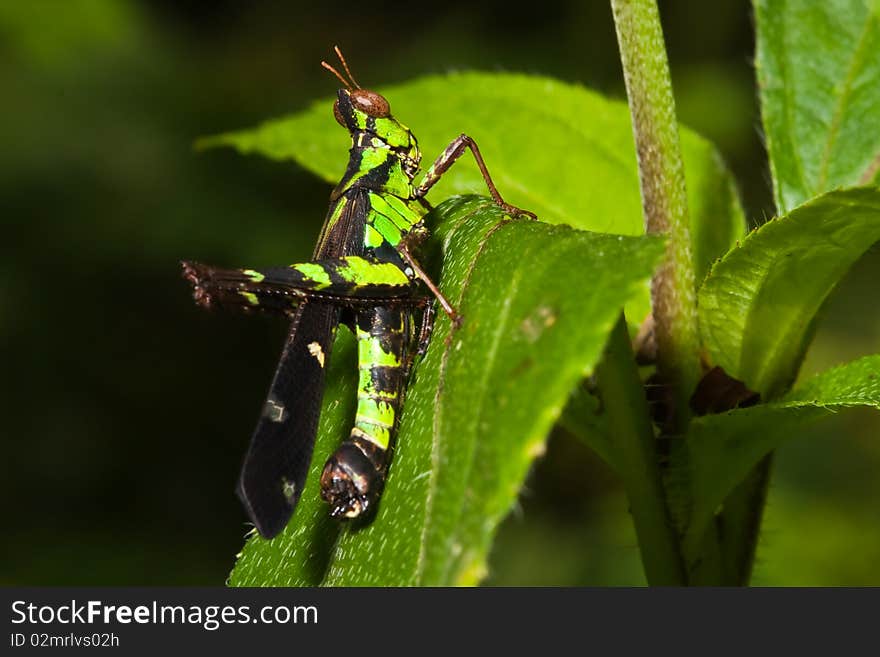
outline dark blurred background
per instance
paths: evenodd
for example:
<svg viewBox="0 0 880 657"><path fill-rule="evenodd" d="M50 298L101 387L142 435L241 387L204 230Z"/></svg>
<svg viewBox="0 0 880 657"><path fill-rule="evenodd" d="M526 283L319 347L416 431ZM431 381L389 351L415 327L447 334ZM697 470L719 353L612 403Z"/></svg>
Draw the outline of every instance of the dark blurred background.
<svg viewBox="0 0 880 657"><path fill-rule="evenodd" d="M453 68L534 72L588 85L614 97L624 96L611 17L606 1L390 3L196 1L72 0L0 3L0 192L3 226L0 248L0 327L2 450L0 584L221 584L247 529L232 487L281 345L285 322L205 313L194 307L176 264L183 257L228 264L290 262L308 257L324 214L329 188L294 166L223 152L193 153L193 139L301 109L335 89L318 63L336 42L344 46L361 82L384 85ZM757 584L880 584L880 449L878 417L868 412L843 413L780 451L755 578ZM625 499L615 478L585 447L559 432L530 478L518 509L504 522L490 562L490 584L635 584L644 583ZM748 214L755 221L773 214L754 87L751 9L747 1L660 3L681 119L716 143L736 174ZM880 259L877 248L857 266L828 307L804 373L880 350L880 313L875 302ZM419 118L406 117L417 133Z"/></svg>

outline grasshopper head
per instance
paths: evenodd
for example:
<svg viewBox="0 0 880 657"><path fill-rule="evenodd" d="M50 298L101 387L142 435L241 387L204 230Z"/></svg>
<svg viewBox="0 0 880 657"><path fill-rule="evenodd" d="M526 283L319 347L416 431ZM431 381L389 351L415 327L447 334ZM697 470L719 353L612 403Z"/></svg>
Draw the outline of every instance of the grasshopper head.
<svg viewBox="0 0 880 657"><path fill-rule="evenodd" d="M415 141L410 130L391 115L388 101L378 93L364 89L349 89L343 88L338 91L337 99L334 105L334 115L338 123L352 133L366 132L377 138L394 150L410 148Z"/></svg>
<svg viewBox="0 0 880 657"><path fill-rule="evenodd" d="M349 68L339 49L334 47L348 78L344 77L332 66L322 61L322 66L333 74L343 83L344 87L339 89L333 109L336 120L354 136L365 133L374 140L381 142L377 147L386 147L392 149L409 167L418 167L420 156L416 140L409 129L391 115L389 102L378 93L362 88L353 77Z"/></svg>

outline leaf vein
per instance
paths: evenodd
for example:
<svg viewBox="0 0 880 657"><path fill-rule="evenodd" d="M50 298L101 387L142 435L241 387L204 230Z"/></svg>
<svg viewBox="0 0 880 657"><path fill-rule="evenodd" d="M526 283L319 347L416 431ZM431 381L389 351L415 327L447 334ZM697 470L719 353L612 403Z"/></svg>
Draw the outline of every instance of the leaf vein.
<svg viewBox="0 0 880 657"><path fill-rule="evenodd" d="M864 64L868 51L867 46L876 23L874 15L869 13L863 30L852 55L842 91L837 100L822 157L819 177L817 185L817 191L823 191L827 183L828 169L830 163L832 150L839 134L844 114L847 108L856 76Z"/></svg>

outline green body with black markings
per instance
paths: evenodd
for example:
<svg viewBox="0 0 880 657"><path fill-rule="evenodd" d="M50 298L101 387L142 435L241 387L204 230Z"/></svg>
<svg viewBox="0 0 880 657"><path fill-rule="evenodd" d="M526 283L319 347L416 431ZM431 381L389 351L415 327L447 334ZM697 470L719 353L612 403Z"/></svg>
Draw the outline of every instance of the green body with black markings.
<svg viewBox="0 0 880 657"><path fill-rule="evenodd" d="M266 404L246 456L238 492L258 530L265 538L275 535L286 525L303 488L317 428L325 370L338 322L348 324L354 332L358 343L358 405L350 435L327 461L321 479L322 497L330 503L332 516L355 519L374 506L385 480L415 345L415 324L420 315L429 315L430 300L422 281L455 320L456 314L410 254L428 234L422 220L430 207L423 197L444 171L468 148L473 152L495 200L509 210L519 211L503 202L493 185L474 142L464 135L451 143L417 185L414 181L422 158L413 132L392 117L386 99L352 84L327 65L346 86L338 91L333 115L353 136L347 172L331 194L330 207L311 262L269 269L222 269L184 262L184 275L193 285L198 303L287 314L292 318L291 329Z"/></svg>

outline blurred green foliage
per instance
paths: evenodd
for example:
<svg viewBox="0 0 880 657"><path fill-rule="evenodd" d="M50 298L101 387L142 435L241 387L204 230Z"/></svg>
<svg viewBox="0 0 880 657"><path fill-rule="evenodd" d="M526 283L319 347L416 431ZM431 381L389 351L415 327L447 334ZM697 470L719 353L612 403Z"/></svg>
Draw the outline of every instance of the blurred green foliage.
<svg viewBox="0 0 880 657"><path fill-rule="evenodd" d="M0 194L3 224L0 266L0 358L3 364L0 493L4 522L0 584L222 584L244 539L244 516L231 489L281 344L284 322L202 313L178 276L177 259L188 257L229 264L291 262L308 256L324 214L329 187L296 167L220 152L196 155L191 147L196 137L242 127L302 108L335 88L318 64L335 42L344 46L362 83L387 85L418 75L464 69L535 72L585 84L616 97L624 95L608 3L549 0L538 14L505 2L406 5L406 25L394 3L373 3L362 13L320 3L79 0L62 3L3 3L0 7ZM867 410L828 421L779 451L754 584L879 584L880 420ZM588 449L559 430L531 477L519 510L505 521L490 560L490 584L638 584L644 582L633 532L619 483ZM725 0L714 3L660 2L681 118L717 144L738 178L747 214L754 221L774 214L761 142L751 59L754 47L749 2ZM880 280L880 250L872 249L829 301L802 376L879 350L880 330L875 281Z"/></svg>

